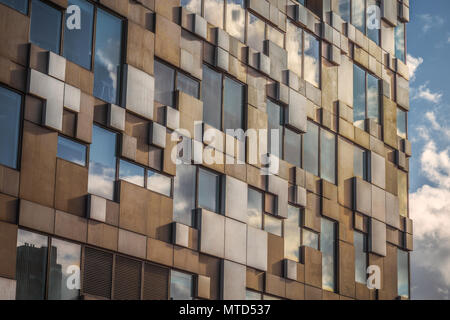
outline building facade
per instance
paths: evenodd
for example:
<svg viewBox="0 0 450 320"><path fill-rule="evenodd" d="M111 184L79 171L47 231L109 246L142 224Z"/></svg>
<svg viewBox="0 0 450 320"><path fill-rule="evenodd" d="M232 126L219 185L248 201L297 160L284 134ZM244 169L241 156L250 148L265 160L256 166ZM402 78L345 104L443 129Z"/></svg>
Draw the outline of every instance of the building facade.
<svg viewBox="0 0 450 320"><path fill-rule="evenodd" d="M411 147L407 133L407 113L409 109L409 72L406 63L406 24L409 20L409 0L135 0L0 0L0 299L297 299L409 299L409 253L412 249L412 222L408 217L408 175Z"/></svg>

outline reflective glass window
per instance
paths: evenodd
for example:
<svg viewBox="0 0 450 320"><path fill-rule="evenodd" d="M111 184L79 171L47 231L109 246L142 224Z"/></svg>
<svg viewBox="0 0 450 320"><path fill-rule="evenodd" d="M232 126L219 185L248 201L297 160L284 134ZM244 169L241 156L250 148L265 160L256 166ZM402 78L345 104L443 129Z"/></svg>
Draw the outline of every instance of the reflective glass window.
<svg viewBox="0 0 450 320"><path fill-rule="evenodd" d="M332 291L334 292L336 288L336 223L330 220L322 218L321 221L320 248L322 255L322 286L324 290Z"/></svg>
<svg viewBox="0 0 450 320"><path fill-rule="evenodd" d="M96 33L95 54L94 77L94 96L107 102L118 105L119 99L122 57L122 20L100 9L97 10Z"/></svg>
<svg viewBox="0 0 450 320"><path fill-rule="evenodd" d="M353 91L354 95L353 104L354 124L358 127L364 129L364 123L366 111L366 77L365 71L358 66L354 65L353 80L354 78Z"/></svg>
<svg viewBox="0 0 450 320"><path fill-rule="evenodd" d="M217 129L221 130L221 124L222 118L221 114L222 92L222 75L206 66L204 66L203 69L202 92L203 110L203 121Z"/></svg>
<svg viewBox="0 0 450 320"><path fill-rule="evenodd" d="M207 21L213 25L217 27L219 27L223 29L224 11L224 0L204 0L204 16Z"/></svg>
<svg viewBox="0 0 450 320"><path fill-rule="evenodd" d="M129 162L124 160L120 160L119 179L122 180L126 181L139 186L144 187L144 181L145 169L142 167Z"/></svg>
<svg viewBox="0 0 450 320"><path fill-rule="evenodd" d="M284 160L293 165L300 168L301 166L301 135L285 127L284 132Z"/></svg>
<svg viewBox="0 0 450 320"><path fill-rule="evenodd" d="M367 78L367 115L368 119L373 119L380 123L380 98L379 91L380 93L379 84L379 80L368 73Z"/></svg>
<svg viewBox="0 0 450 320"><path fill-rule="evenodd" d="M355 281L362 284L366 284L367 280L367 237L365 234L355 231L354 234L354 239L355 261Z"/></svg>
<svg viewBox="0 0 450 320"><path fill-rule="evenodd" d="M273 27L269 26L267 26L267 39L271 41L277 45L281 48L284 48L284 34L285 33L281 32Z"/></svg>
<svg viewBox="0 0 450 320"><path fill-rule="evenodd" d="M364 34L365 34L366 26L365 3L366 0L352 0L352 24L359 30Z"/></svg>
<svg viewBox="0 0 450 320"><path fill-rule="evenodd" d="M224 130L231 129L235 130L238 129L243 129L244 103L244 85L241 84L225 76L224 87L224 99L223 103L224 111Z"/></svg>
<svg viewBox="0 0 450 320"><path fill-rule="evenodd" d="M397 135L405 139L407 138L407 113L401 109L398 108L397 111Z"/></svg>
<svg viewBox="0 0 450 320"><path fill-rule="evenodd" d="M181 6L185 8L191 12L196 14L201 15L202 7L202 0L181 0Z"/></svg>
<svg viewBox="0 0 450 320"><path fill-rule="evenodd" d="M367 23L367 36L378 45L380 45L380 30L377 25L378 24L371 20L373 20L372 15L377 13L372 9L376 7L380 8L381 6L380 2L377 0L367 0L367 11L368 15L367 19L369 19ZM376 19L380 19L382 18L378 15Z"/></svg>
<svg viewBox="0 0 450 320"><path fill-rule="evenodd" d="M189 274L184 273L172 270L171 272L170 287L170 300L193 300L193 276Z"/></svg>
<svg viewBox="0 0 450 320"><path fill-rule="evenodd" d="M319 127L311 122L308 121L307 126L307 132L304 136L303 146L304 164L304 169L309 172L319 177Z"/></svg>
<svg viewBox="0 0 450 320"><path fill-rule="evenodd" d="M350 22L350 0L339 0L338 12L341 18L346 22Z"/></svg>
<svg viewBox="0 0 450 320"><path fill-rule="evenodd" d="M22 96L12 91L0 86L0 164L13 168L17 168L17 160L19 148L20 122L21 120L21 110Z"/></svg>
<svg viewBox="0 0 450 320"><path fill-rule="evenodd" d="M320 86L320 41L310 34L306 32L304 34L304 79L316 87Z"/></svg>
<svg viewBox="0 0 450 320"><path fill-rule="evenodd" d="M147 177L147 188L152 191L159 193L168 197L170 197L172 193L172 178L155 172L150 170L148 170Z"/></svg>
<svg viewBox="0 0 450 320"><path fill-rule="evenodd" d="M244 43L245 41L245 0L227 0L226 24L226 29L229 34L240 41Z"/></svg>
<svg viewBox="0 0 450 320"><path fill-rule="evenodd" d="M409 298L409 261L408 252L403 250L397 249L397 253L398 257L397 261L398 269L398 295L402 297Z"/></svg>
<svg viewBox="0 0 450 320"><path fill-rule="evenodd" d="M7 6L17 10L22 13L25 14L27 14L28 10L28 0L0 0L0 3L7 5Z"/></svg>
<svg viewBox="0 0 450 320"><path fill-rule="evenodd" d="M266 214L264 216L264 230L272 234L276 235L280 237L282 236L282 220L276 218L270 215Z"/></svg>
<svg viewBox="0 0 450 320"><path fill-rule="evenodd" d="M248 191L248 206L247 210L248 220L248 225L254 227L258 229L262 229L262 222L263 200L263 196L262 192L257 191L253 189L249 188Z"/></svg>
<svg viewBox="0 0 450 320"><path fill-rule="evenodd" d="M281 158L282 153L283 141L283 108L279 105L269 100L267 102L268 126L268 151L279 158ZM272 136L276 137L276 131L278 134L278 141L272 141ZM273 129L275 132L272 132Z"/></svg>
<svg viewBox="0 0 450 320"><path fill-rule="evenodd" d="M198 81L193 79L193 78L187 76L182 73L178 72L177 75L177 90L181 91L197 99L199 98L199 89L200 85Z"/></svg>
<svg viewBox="0 0 450 320"><path fill-rule="evenodd" d="M250 13L249 14L247 32L247 43L250 47L259 52L263 52L263 43L265 39L265 23L260 19L254 15Z"/></svg>
<svg viewBox="0 0 450 320"><path fill-rule="evenodd" d="M302 36L303 38L303 33L302 29L296 26L292 23L288 21L287 23L286 42L286 48L288 56L288 65L289 69L296 73L300 78L302 75L302 65L303 45Z"/></svg>
<svg viewBox="0 0 450 320"><path fill-rule="evenodd" d="M191 165L181 164L176 166L176 175L174 179L174 204L173 213L174 221L190 226L194 225L193 224L192 211L195 207L196 181L196 167Z"/></svg>
<svg viewBox="0 0 450 320"><path fill-rule="evenodd" d="M261 293L256 292L248 290L246 290L246 300L255 301L262 300L262 297Z"/></svg>
<svg viewBox="0 0 450 320"><path fill-rule="evenodd" d="M397 27L395 29L395 57L406 63L406 56L405 51L406 53L405 42L405 24L403 23L398 23Z"/></svg>
<svg viewBox="0 0 450 320"><path fill-rule="evenodd" d="M320 177L334 184L336 181L336 148L335 135L332 133L325 130L321 130L320 147Z"/></svg>
<svg viewBox="0 0 450 320"><path fill-rule="evenodd" d="M164 64L160 62L155 60L154 64L155 84L155 101L167 106L174 106L174 96L175 74L175 70Z"/></svg>
<svg viewBox="0 0 450 320"><path fill-rule="evenodd" d="M88 184L88 192L105 198L110 200L114 200L114 194L116 174L116 146L117 134L94 125L93 127L92 142L90 149L89 177Z"/></svg>
<svg viewBox="0 0 450 320"><path fill-rule="evenodd" d="M87 148L85 145L78 143L74 141L61 136L58 137L57 157L74 163L82 166L86 166L86 158Z"/></svg>
<svg viewBox="0 0 450 320"><path fill-rule="evenodd" d="M86 0L68 0L68 6L76 5L80 10L80 28L73 27L74 23L76 22L73 17L76 11L66 15L65 31L64 36L64 56L69 60L89 70L91 69L92 53L93 25L94 27L94 6Z"/></svg>
<svg viewBox="0 0 450 320"><path fill-rule="evenodd" d="M301 224L301 213L300 209L292 206L288 206L288 218L284 222L284 230L283 234L284 238L284 250L285 258L295 261L299 262L299 249L301 244L301 240L300 238L301 232L300 228Z"/></svg>
<svg viewBox="0 0 450 320"><path fill-rule="evenodd" d="M60 53L61 29L62 17L62 12L59 10L38 0L32 0L32 7L30 31L30 41L34 44L43 49L51 51L57 54Z"/></svg>
<svg viewBox="0 0 450 320"><path fill-rule="evenodd" d="M203 169L199 169L198 184L198 206L207 210L214 212L219 212L219 175L209 171Z"/></svg>
<svg viewBox="0 0 450 320"><path fill-rule="evenodd" d="M308 247L318 250L319 250L319 235L316 233L307 229L302 229L302 245Z"/></svg>
<svg viewBox="0 0 450 320"><path fill-rule="evenodd" d="M367 181L369 180L369 174L368 155L368 151L367 151L356 146L354 146L354 175L363 179Z"/></svg>

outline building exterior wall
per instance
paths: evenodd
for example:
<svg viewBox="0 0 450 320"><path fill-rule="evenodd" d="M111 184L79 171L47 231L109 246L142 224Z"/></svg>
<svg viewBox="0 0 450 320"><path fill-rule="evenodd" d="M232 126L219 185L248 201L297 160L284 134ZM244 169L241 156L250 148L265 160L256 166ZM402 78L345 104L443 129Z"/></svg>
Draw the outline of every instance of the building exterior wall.
<svg viewBox="0 0 450 320"><path fill-rule="evenodd" d="M412 247L412 222L408 216L408 173L411 148L406 129L409 95L405 26L409 19L409 1L385 0L380 2L380 29L361 31L353 11L351 21L345 22L344 0L293 1L289 0L223 1L144 0L140 1L31 0L15 3L0 0L0 107L20 112L17 122L6 110L0 153L13 155L1 157L0 172L0 299L167 299L171 298L230 299L395 299L409 297L409 253ZM271 175L264 175L264 161L249 161L256 144L260 154L270 152L267 133L246 141L243 154L230 151L223 128L268 129L281 129L282 152L271 151L279 157L279 169ZM181 145L200 148L223 163L193 163L195 155L183 152L184 166L171 161L177 143L171 137L178 128L192 138ZM56 17L57 35L38 35L38 5L62 16ZM364 265L380 267L381 285L377 290L366 287ZM69 22L74 4L82 6L81 31L69 30ZM16 123L17 133L6 136L6 123ZM213 136L218 145L197 134L200 130ZM224 163L225 159L244 161L237 164ZM71 261L66 261L57 254L69 254ZM72 32L88 32L74 37Z"/></svg>

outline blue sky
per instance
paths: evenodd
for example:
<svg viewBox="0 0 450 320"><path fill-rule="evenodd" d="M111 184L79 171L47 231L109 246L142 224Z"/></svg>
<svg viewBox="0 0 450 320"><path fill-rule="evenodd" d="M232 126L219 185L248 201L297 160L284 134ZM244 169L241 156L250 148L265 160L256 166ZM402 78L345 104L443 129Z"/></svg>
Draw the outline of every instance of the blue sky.
<svg viewBox="0 0 450 320"><path fill-rule="evenodd" d="M450 23L447 17L450 12L450 0L411 0L411 21L408 25L407 33L408 41L408 62L412 78L410 83L411 91L411 107L409 115L409 138L413 144L413 157L410 161L410 214L414 222L414 251L411 256L411 286L413 299L450 299L450 150L450 82L448 78L450 71Z"/></svg>

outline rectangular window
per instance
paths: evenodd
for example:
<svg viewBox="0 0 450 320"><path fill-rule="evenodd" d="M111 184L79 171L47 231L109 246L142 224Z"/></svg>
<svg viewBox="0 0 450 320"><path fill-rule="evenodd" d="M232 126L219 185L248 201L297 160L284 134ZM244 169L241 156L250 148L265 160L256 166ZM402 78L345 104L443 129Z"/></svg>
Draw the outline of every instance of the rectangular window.
<svg viewBox="0 0 450 320"><path fill-rule="evenodd" d="M407 112L403 111L403 110L398 108L397 111L397 135L404 139L407 139Z"/></svg>
<svg viewBox="0 0 450 320"><path fill-rule="evenodd" d="M355 261L355 281L362 284L367 284L367 262L368 258L367 251L367 235L356 231L354 233L354 239Z"/></svg>
<svg viewBox="0 0 450 320"><path fill-rule="evenodd" d="M319 250L319 234L318 234L315 232L303 228L302 231L302 246L304 246L312 248L316 250Z"/></svg>
<svg viewBox="0 0 450 320"><path fill-rule="evenodd" d="M336 251L336 223L330 220L322 218L321 221L320 248L322 255L322 286L324 290L333 291L333 293L336 289Z"/></svg>
<svg viewBox="0 0 450 320"><path fill-rule="evenodd" d="M5 4L5 5L14 9L26 15L28 12L28 0L0 0L0 3Z"/></svg>
<svg viewBox="0 0 450 320"><path fill-rule="evenodd" d="M300 234L301 236L301 213L300 209L292 206L288 206L288 219L285 220L284 225L284 233L283 231L284 239L284 252L285 258L295 261L300 262L299 250L301 243Z"/></svg>
<svg viewBox="0 0 450 320"><path fill-rule="evenodd" d="M287 128L284 128L284 155L283 159L293 165L300 168L301 166L301 150L302 144L301 139L301 135Z"/></svg>
<svg viewBox="0 0 450 320"><path fill-rule="evenodd" d="M302 77L302 67L303 45L303 30L292 23L288 20L287 24L286 41L286 48L288 56L288 65L289 69L296 73L300 77Z"/></svg>
<svg viewBox="0 0 450 320"><path fill-rule="evenodd" d="M93 130L92 143L90 149L89 177L88 184L88 189L89 193L103 197L110 200L114 200L114 195L116 175L116 148L117 134L94 125Z"/></svg>
<svg viewBox="0 0 450 320"><path fill-rule="evenodd" d="M224 0L204 0L204 16L207 21L213 25L217 27L219 27L223 29L224 11Z"/></svg>
<svg viewBox="0 0 450 320"><path fill-rule="evenodd" d="M230 129L235 130L244 128L243 120L244 114L244 102L245 86L227 77L225 77L224 84L224 100L223 102L224 130Z"/></svg>
<svg viewBox="0 0 450 320"><path fill-rule="evenodd" d="M197 14L201 16L202 12L202 0L181 0L181 6L185 8L191 12Z"/></svg>
<svg viewBox="0 0 450 320"><path fill-rule="evenodd" d="M170 300L193 300L193 276L189 274L184 273L172 270L170 280Z"/></svg>
<svg viewBox="0 0 450 320"><path fill-rule="evenodd" d="M267 25L267 40L269 40L281 48L284 48L284 33L279 31L279 30L271 26Z"/></svg>
<svg viewBox="0 0 450 320"><path fill-rule="evenodd" d="M62 12L59 10L38 0L32 0L32 7L30 31L30 41L34 44L43 49L59 54L60 52L61 34Z"/></svg>
<svg viewBox="0 0 450 320"><path fill-rule="evenodd" d="M375 42L378 45L380 45L380 29L377 28L371 25L370 23L374 23L371 21L367 23L367 34L368 38ZM376 7L381 8L381 2L378 0L367 0L367 7L368 19L372 19L371 15L375 14L374 8Z"/></svg>
<svg viewBox="0 0 450 320"><path fill-rule="evenodd" d="M69 0L67 5L71 6L74 5L79 7L81 16L80 19L80 29L68 28L68 24L72 23L72 15L68 14L66 16L64 39L64 56L69 60L91 71L92 51L92 40L94 21L94 6L86 0Z"/></svg>
<svg viewBox="0 0 450 320"><path fill-rule="evenodd" d="M50 258L50 268L48 290L48 299L53 300L77 300L79 297L79 291L75 285L75 280L72 280L80 269L81 251L81 246L76 244L71 243L57 239L51 239Z"/></svg>
<svg viewBox="0 0 450 320"><path fill-rule="evenodd" d="M283 124L284 120L283 114L284 108L268 99L267 103L268 125L268 150L271 154L281 158L283 153L282 151L283 147ZM278 130L278 141L272 141L272 137L273 133L272 130Z"/></svg>
<svg viewBox="0 0 450 320"><path fill-rule="evenodd" d="M231 36L237 39L243 43L245 42L245 0L227 0L226 11L226 29Z"/></svg>
<svg viewBox="0 0 450 320"><path fill-rule="evenodd" d="M21 95L0 86L0 164L13 168L17 168L17 161L19 149L19 141L21 117L21 111L22 97Z"/></svg>
<svg viewBox="0 0 450 320"><path fill-rule="evenodd" d="M361 178L366 181L369 181L370 174L369 167L370 169L369 162L369 152L356 146L354 146L354 176L360 177Z"/></svg>
<svg viewBox="0 0 450 320"><path fill-rule="evenodd" d="M265 25L264 21L260 19L253 14L249 13L248 21L247 26L247 45L253 49L259 52L263 52L263 46L265 38Z"/></svg>
<svg viewBox="0 0 450 320"><path fill-rule="evenodd" d="M276 218L276 217L266 214L264 216L264 230L268 232L269 233L282 237L282 220Z"/></svg>
<svg viewBox="0 0 450 320"><path fill-rule="evenodd" d="M406 63L406 53L405 36L405 32L406 26L405 28L405 23L398 23L397 27L395 29L395 54L396 58L397 58L405 63Z"/></svg>
<svg viewBox="0 0 450 320"><path fill-rule="evenodd" d="M350 8L351 8L350 4L350 0L339 0L338 12L341 18L346 22L350 22Z"/></svg>
<svg viewBox="0 0 450 320"><path fill-rule="evenodd" d="M174 107L174 96L175 74L175 70L166 65L155 60L154 63L155 87L155 101L156 101L164 105Z"/></svg>
<svg viewBox="0 0 450 320"><path fill-rule="evenodd" d="M220 176L210 171L203 169L199 169L198 182L198 207L217 213L220 213Z"/></svg>
<svg viewBox="0 0 450 320"><path fill-rule="evenodd" d="M246 300L253 301L255 301L262 300L262 294L260 293L248 290L246 290Z"/></svg>
<svg viewBox="0 0 450 320"><path fill-rule="evenodd" d="M304 79L316 87L320 87L320 67L321 63L320 56L320 44L319 40L312 35L305 32L304 35Z"/></svg>
<svg viewBox="0 0 450 320"><path fill-rule="evenodd" d="M204 122L212 126L217 129L221 129L222 117L221 107L222 99L222 75L219 73L204 65L203 68L202 93L203 109L203 118Z"/></svg>
<svg viewBox="0 0 450 320"><path fill-rule="evenodd" d="M380 114L380 97L379 80L373 76L367 73L367 119L374 119L376 122L381 123Z"/></svg>
<svg viewBox="0 0 450 320"><path fill-rule="evenodd" d="M144 184L145 170L143 167L136 165L124 160L120 160L119 165L120 166L119 171L119 179L120 179L139 186L144 187Z"/></svg>
<svg viewBox="0 0 450 320"><path fill-rule="evenodd" d="M114 104L118 104L119 99L122 58L122 31L123 25L122 20L110 14L103 10L99 9L97 10L96 33L95 53L94 76L94 96L107 102Z"/></svg>
<svg viewBox="0 0 450 320"><path fill-rule="evenodd" d="M263 200L263 193L250 188L248 190L248 206L247 210L248 220L248 225L254 227L258 229L262 229L262 222Z"/></svg>
<svg viewBox="0 0 450 320"><path fill-rule="evenodd" d="M155 172L150 170L148 170L147 177L147 188L152 191L159 193L168 197L171 197L172 193L172 178Z"/></svg>
<svg viewBox="0 0 450 320"><path fill-rule="evenodd" d="M315 176L319 176L319 127L311 122L308 121L307 126L307 132L304 136L303 147L304 165L304 169L309 172L315 175Z"/></svg>
<svg viewBox="0 0 450 320"><path fill-rule="evenodd" d="M352 0L352 24L359 30L364 34L365 34L366 26L365 3L366 0Z"/></svg>
<svg viewBox="0 0 450 320"><path fill-rule="evenodd" d="M86 166L86 161L87 147L84 145L76 142L72 140L66 138L62 136L58 136L57 157L68 161L82 166Z"/></svg>
<svg viewBox="0 0 450 320"><path fill-rule="evenodd" d="M190 226L194 225L193 224L193 217L192 210L195 209L196 189L196 167L191 165L181 164L176 166L176 175L174 179L174 200L173 200L176 205L174 205L173 212L174 221Z"/></svg>
<svg viewBox="0 0 450 320"><path fill-rule="evenodd" d="M381 124L380 99L380 95L379 80L356 65L354 65L354 77L353 90L354 96L353 100L354 118L354 125L362 129L365 129L365 119L372 119Z"/></svg>
<svg viewBox="0 0 450 320"><path fill-rule="evenodd" d="M200 86L198 81L190 77L183 74L184 73L177 72L177 90L181 91L197 99L199 98L199 90Z"/></svg>
<svg viewBox="0 0 450 320"><path fill-rule="evenodd" d="M320 177L334 184L336 183L336 138L334 134L325 130L321 129L320 134Z"/></svg>
<svg viewBox="0 0 450 320"><path fill-rule="evenodd" d="M398 257L397 261L398 269L398 295L402 297L409 298L409 255L407 251L402 251L404 250L397 249L397 253Z"/></svg>

